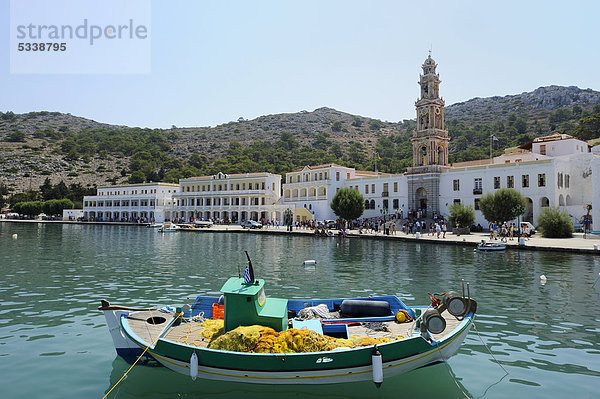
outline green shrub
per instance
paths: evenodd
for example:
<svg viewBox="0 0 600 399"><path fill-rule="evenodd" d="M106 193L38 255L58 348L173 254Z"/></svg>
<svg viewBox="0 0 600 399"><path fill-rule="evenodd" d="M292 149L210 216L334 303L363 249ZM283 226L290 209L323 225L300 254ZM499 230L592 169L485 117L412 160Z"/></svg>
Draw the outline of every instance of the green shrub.
<svg viewBox="0 0 600 399"><path fill-rule="evenodd" d="M562 211L557 207L544 207L537 219L538 226L544 237L551 238L568 238L572 236L574 230L572 222L570 218L566 212Z"/></svg>
<svg viewBox="0 0 600 399"><path fill-rule="evenodd" d="M475 220L475 213L472 205L468 205L466 206L461 203L454 203L448 207L450 214L448 221L450 222L451 226L455 227L457 223L462 227L468 227L472 226Z"/></svg>
<svg viewBox="0 0 600 399"><path fill-rule="evenodd" d="M8 135L6 141L13 142L24 142L25 140L25 134L22 132L17 130L9 134Z"/></svg>
<svg viewBox="0 0 600 399"><path fill-rule="evenodd" d="M331 208L338 217L349 221L361 217L364 211L364 197L360 194L358 190L351 188L342 188L335 194L330 205Z"/></svg>

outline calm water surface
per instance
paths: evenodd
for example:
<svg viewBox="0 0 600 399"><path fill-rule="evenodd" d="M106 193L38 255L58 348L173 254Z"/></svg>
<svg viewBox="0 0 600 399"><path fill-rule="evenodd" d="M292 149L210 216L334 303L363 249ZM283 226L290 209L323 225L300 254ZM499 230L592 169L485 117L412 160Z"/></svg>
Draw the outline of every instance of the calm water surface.
<svg viewBox="0 0 600 399"><path fill-rule="evenodd" d="M116 355L102 313L96 310L102 297L119 304L145 306L185 303L186 298L201 294L217 295L222 284L244 264L244 249L252 255L257 276L267 279L267 295L294 298L396 294L410 305L427 303L427 291L436 292L459 288L461 278L471 282L471 293L479 303L476 330L472 330L458 353L448 362L387 379L378 391L371 382L321 387L310 386L274 387L192 380L161 367L136 366L111 394L110 398L287 398L403 398L417 395L422 398L521 398L597 398L600 386L600 281L593 286L600 269L600 257L537 252L478 253L469 248L356 239L268 236L250 234L194 233L159 234L153 229L119 226L91 226L0 223L0 385L2 398L101 398L129 367ZM304 259L318 259L316 268L303 268ZM506 376L482 341L510 373ZM539 282L541 273L549 278L544 286Z"/></svg>

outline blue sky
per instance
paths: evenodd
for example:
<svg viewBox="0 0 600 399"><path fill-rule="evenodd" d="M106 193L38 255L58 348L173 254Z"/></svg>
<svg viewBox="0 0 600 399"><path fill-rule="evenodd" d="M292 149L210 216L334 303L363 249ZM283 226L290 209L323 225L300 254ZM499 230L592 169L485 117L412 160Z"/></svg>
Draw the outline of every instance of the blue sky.
<svg viewBox="0 0 600 399"><path fill-rule="evenodd" d="M203 1L181 0L151 2L151 72L146 74L11 74L9 51L9 0L0 0L0 19L4 34L0 38L0 111L24 112L46 110L64 112L108 123L147 127L213 126L243 117L251 119L261 115L309 110L324 106L355 114L391 121L414 118L414 103L419 93L418 82L420 67L431 47L442 81L441 94L449 105L476 97L515 94L554 84L600 90L600 54L598 50L600 2L596 1L347 1Z"/></svg>

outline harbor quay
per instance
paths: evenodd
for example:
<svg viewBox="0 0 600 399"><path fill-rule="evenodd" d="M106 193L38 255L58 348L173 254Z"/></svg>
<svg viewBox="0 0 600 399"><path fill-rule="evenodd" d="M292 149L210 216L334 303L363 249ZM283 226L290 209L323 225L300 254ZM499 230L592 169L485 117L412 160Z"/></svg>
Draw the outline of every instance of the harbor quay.
<svg viewBox="0 0 600 399"><path fill-rule="evenodd" d="M334 234L329 237L317 237L324 240L345 239L366 239L385 240L403 242L414 242L438 245L457 245L475 248L481 241L492 242L500 242L500 239L494 240L489 239L489 232L474 232L458 235L450 232L446 233L445 238L437 238L437 234L431 235L425 233L415 234L398 231L394 234L384 234L380 232L369 232L350 229L342 237L337 230L329 230ZM571 238L545 238L538 233L528 238L522 238L523 242L516 237L512 240L508 239L505 244L508 250L539 251L552 251L582 253L600 255L600 235L592 234L574 233ZM247 229L237 224L216 224L208 228L180 228L177 234L196 233L220 233L277 235L316 236L313 228L294 227L292 231L288 231L288 226L265 226L261 229ZM115 222L97 222L52 220L34 220L0 219L0 223L38 223L84 225L96 226L103 225L124 226L140 228L147 228L147 224Z"/></svg>

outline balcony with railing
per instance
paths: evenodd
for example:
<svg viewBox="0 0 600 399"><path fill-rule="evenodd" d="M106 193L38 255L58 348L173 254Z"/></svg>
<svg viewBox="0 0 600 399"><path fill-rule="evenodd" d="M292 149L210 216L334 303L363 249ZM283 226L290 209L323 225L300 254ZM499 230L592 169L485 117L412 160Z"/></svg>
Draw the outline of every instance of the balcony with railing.
<svg viewBox="0 0 600 399"><path fill-rule="evenodd" d="M474 195L478 195L482 194L482 188L475 188L473 189L473 193Z"/></svg>

